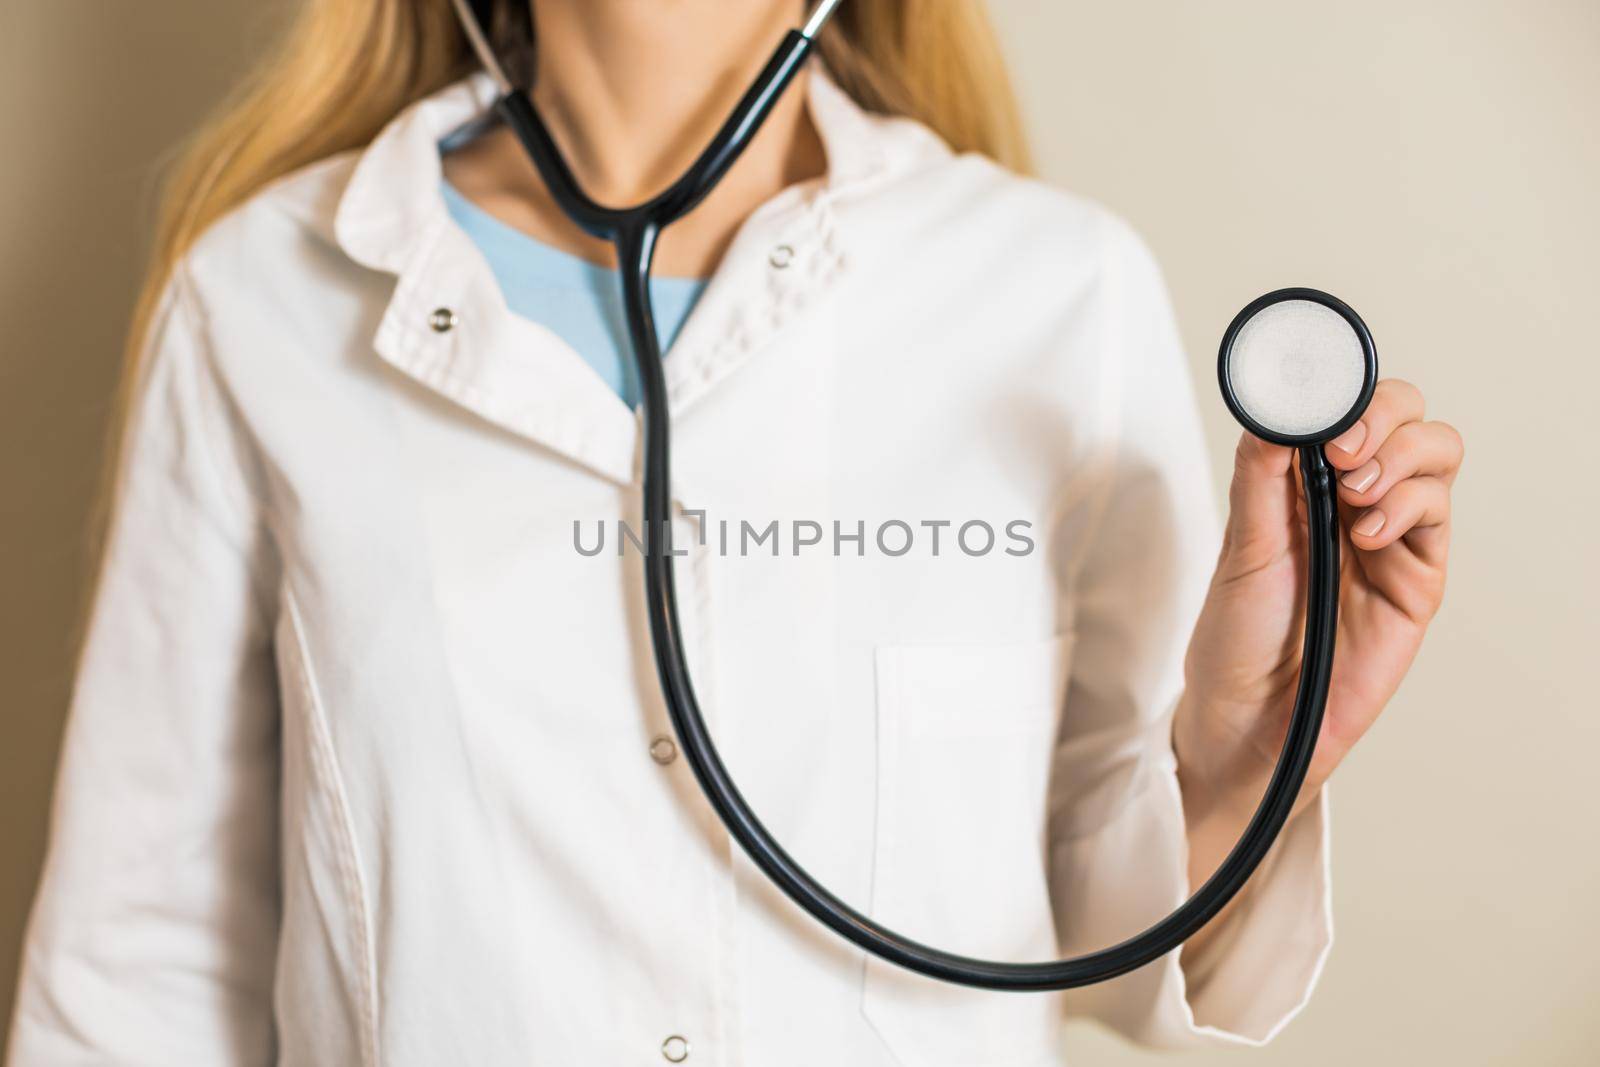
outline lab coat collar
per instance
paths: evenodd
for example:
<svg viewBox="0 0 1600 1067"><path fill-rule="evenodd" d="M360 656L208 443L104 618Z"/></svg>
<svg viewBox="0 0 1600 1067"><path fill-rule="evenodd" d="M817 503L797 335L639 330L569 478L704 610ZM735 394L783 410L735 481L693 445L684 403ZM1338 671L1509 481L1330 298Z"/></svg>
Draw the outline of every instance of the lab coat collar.
<svg viewBox="0 0 1600 1067"><path fill-rule="evenodd" d="M333 216L333 239L355 261L398 279L373 341L377 355L412 378L491 422L543 445L622 485L637 481L639 419L568 345L546 328L512 313L483 257L450 217L441 195L440 142L486 114L495 102L495 84L480 72L409 106L360 154ZM669 402L676 417L758 352L831 286L847 262L830 207L835 198L886 173L892 159L883 133L893 125L865 114L814 62L808 80L808 106L826 151L829 170L822 181L786 189L747 218L665 361Z"/></svg>

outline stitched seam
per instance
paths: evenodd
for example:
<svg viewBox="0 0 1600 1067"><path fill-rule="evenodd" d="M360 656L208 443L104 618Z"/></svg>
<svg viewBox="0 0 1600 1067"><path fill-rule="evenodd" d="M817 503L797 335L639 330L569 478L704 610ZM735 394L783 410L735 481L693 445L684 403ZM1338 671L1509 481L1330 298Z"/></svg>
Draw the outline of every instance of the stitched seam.
<svg viewBox="0 0 1600 1067"><path fill-rule="evenodd" d="M334 806L338 843L337 856L341 886L347 909L352 913L359 993L358 1010L360 1016L362 1063L368 1067L377 1067L378 1045L375 994L375 968L368 922L364 882L355 848L353 825L320 695L304 634L300 610L292 591L285 589L284 598L299 663L298 679L309 710L310 747L313 764L324 779Z"/></svg>
<svg viewBox="0 0 1600 1067"><path fill-rule="evenodd" d="M874 655L875 775L872 865L868 891L869 915L878 921L884 921L885 912L892 909L889 890L891 884L887 876L894 862L896 825L890 805L898 783L898 753L896 743L901 687L901 655L898 649L887 650L879 648ZM903 1062L892 1033L876 1018L872 1008L874 984L872 978L875 965L882 966L871 954L863 952L859 1009L863 1019L878 1036L897 1062Z"/></svg>

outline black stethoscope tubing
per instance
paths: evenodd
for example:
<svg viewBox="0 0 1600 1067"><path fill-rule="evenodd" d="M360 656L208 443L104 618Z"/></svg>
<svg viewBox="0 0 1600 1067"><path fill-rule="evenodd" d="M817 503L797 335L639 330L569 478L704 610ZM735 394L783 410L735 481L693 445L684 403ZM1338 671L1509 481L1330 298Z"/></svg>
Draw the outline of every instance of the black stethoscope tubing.
<svg viewBox="0 0 1600 1067"><path fill-rule="evenodd" d="M669 189L641 205L622 209L600 206L583 192L526 92L512 90L498 100L495 108L515 132L559 206L586 232L612 242L617 253L629 337L641 383L644 439L643 512L648 541L644 565L650 632L662 693L681 748L704 793L729 832L761 871L808 914L855 945L892 963L944 981L997 990L1028 991L1067 989L1110 979L1152 962L1178 947L1229 904L1263 860L1291 814L1310 765L1323 719L1335 644L1339 573L1337 523L1332 475L1318 443L1298 447L1308 513L1308 590L1301 676L1285 740L1265 794L1238 843L1200 889L1174 912L1135 936L1103 950L1057 961L1018 963L988 961L945 952L896 933L846 903L822 886L783 849L744 799L720 757L695 697L679 622L672 556L660 535L672 518L668 398L649 291L653 254L660 231L699 204L738 157L810 54L812 40L800 31L790 31L701 156Z"/></svg>

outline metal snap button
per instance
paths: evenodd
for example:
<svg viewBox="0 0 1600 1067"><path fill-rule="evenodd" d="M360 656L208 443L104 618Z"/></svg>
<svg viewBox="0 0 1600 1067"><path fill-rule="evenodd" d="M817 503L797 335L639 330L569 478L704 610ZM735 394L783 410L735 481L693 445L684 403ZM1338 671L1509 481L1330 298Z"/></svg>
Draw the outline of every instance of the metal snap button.
<svg viewBox="0 0 1600 1067"><path fill-rule="evenodd" d="M776 269L785 269L791 265L795 257L795 249L789 244L780 244L771 250L769 257L769 264Z"/></svg>
<svg viewBox="0 0 1600 1067"><path fill-rule="evenodd" d="M681 1063L688 1059L690 1051L690 1046L687 1039L678 1035L672 1035L665 1039L661 1047L661 1053L668 1062L675 1063Z"/></svg>
<svg viewBox="0 0 1600 1067"><path fill-rule="evenodd" d="M429 316L429 325L435 332L442 333L448 332L457 325L458 317L452 309L444 307L438 307Z"/></svg>
<svg viewBox="0 0 1600 1067"><path fill-rule="evenodd" d="M672 738L662 735L653 739L649 749L652 759L660 765L666 765L672 763L677 757L677 746Z"/></svg>

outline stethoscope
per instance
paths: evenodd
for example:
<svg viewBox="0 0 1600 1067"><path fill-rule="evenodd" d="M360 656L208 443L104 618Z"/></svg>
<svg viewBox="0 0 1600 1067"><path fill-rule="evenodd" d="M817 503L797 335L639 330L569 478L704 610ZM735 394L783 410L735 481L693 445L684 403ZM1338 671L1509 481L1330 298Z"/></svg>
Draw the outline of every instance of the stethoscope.
<svg viewBox="0 0 1600 1067"><path fill-rule="evenodd" d="M661 690L682 751L717 816L759 869L800 907L835 933L885 960L944 981L1014 991L1066 989L1111 979L1158 959L1179 946L1221 911L1257 869L1290 815L1316 747L1328 691L1334 651L1339 587L1338 529L1332 476L1321 447L1356 422L1370 401L1378 373L1372 336L1355 312L1337 298L1313 289L1296 288L1267 293L1244 308L1226 330L1219 354L1219 381L1227 407L1247 430L1269 441L1297 448L1308 514L1308 568L1302 668L1287 734L1264 797L1235 847L1197 893L1165 918L1125 941L1093 953L1051 962L1011 963L968 958L918 943L879 924L825 889L782 848L745 801L718 753L695 697L679 622L672 555L660 538L651 538L643 561L649 625ZM816 37L840 1L820 0L803 28L789 32L710 143L682 176L654 199L629 208L602 207L583 192L525 90L511 83L483 32L472 0L453 0L469 42L501 91L495 109L515 132L557 203L578 226L616 248L630 343L642 386L644 529L666 529L671 515L669 401L649 292L653 252L661 231L699 204L734 163L810 54Z"/></svg>

